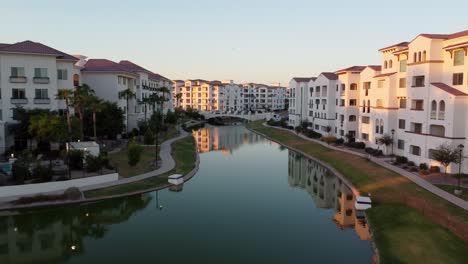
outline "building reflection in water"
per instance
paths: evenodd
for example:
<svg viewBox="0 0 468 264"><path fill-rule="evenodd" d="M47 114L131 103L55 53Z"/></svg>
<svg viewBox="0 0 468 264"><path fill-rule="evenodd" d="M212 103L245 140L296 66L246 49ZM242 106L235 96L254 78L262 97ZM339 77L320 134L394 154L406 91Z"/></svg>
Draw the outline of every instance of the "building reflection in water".
<svg viewBox="0 0 468 264"><path fill-rule="evenodd" d="M127 221L134 213L145 208L150 202L152 198L148 193L124 199L114 199L100 203L55 209L51 208L30 212L7 212L0 214L0 263L55 263L62 262L75 255L82 255L85 251L83 239L87 237L98 239L105 236L110 225Z"/></svg>
<svg viewBox="0 0 468 264"><path fill-rule="evenodd" d="M346 186L341 179L337 177L324 167L317 162L292 151L289 151L288 166L288 182L290 186L303 189L310 194L317 208L331 208L335 210L333 220L339 229L354 228L361 240L370 240L371 238L369 227L365 221L360 221L356 215L354 206L355 196L350 187Z"/></svg>
<svg viewBox="0 0 468 264"><path fill-rule="evenodd" d="M207 125L207 126L198 130L194 130L192 133L195 138L197 142L197 146L198 152L203 153L213 151L221 151L221 153L227 155L231 155L236 149L245 144L251 144L268 141L261 136L251 132L246 129L242 126L213 126ZM229 133L224 132L229 129ZM271 143L277 145L277 144L273 142Z"/></svg>

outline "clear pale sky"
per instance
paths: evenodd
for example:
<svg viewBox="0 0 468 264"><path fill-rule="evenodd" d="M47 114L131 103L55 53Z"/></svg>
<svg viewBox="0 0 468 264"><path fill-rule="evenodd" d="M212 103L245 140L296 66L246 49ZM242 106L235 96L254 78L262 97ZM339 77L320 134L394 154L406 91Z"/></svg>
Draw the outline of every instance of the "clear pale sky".
<svg viewBox="0 0 468 264"><path fill-rule="evenodd" d="M37 41L71 54L80 54L93 58L106 58L116 61L128 59L172 79L200 78L213 80L232 79L238 82L280 83L285 86L293 76L314 76L323 71L332 71L353 65L379 64L378 49L398 42L411 40L420 33L451 33L468 29L468 1L399 1L371 1L253 0L191 0L139 0L127 1L87 0L71 1L45 0L37 1L22 1L6 1L1 4L0 30L0 43L12 43L25 40Z"/></svg>

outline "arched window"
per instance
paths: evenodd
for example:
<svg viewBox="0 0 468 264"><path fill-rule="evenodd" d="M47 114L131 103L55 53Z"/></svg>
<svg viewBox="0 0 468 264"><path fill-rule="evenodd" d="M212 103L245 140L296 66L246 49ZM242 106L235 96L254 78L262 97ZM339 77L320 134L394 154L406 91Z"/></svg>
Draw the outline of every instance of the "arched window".
<svg viewBox="0 0 468 264"><path fill-rule="evenodd" d="M357 90L357 84L356 83L352 83L350 86L350 90Z"/></svg>
<svg viewBox="0 0 468 264"><path fill-rule="evenodd" d="M384 64L384 69L387 69L387 61L385 61Z"/></svg>
<svg viewBox="0 0 468 264"><path fill-rule="evenodd" d="M363 109L362 110L364 114L366 110L366 102L367 101L363 100Z"/></svg>
<svg viewBox="0 0 468 264"><path fill-rule="evenodd" d="M392 68L393 67L393 63L392 60L389 60L389 68Z"/></svg>
<svg viewBox="0 0 468 264"><path fill-rule="evenodd" d="M436 119L437 111L437 103L434 99L431 103L431 119Z"/></svg>
<svg viewBox="0 0 468 264"><path fill-rule="evenodd" d="M384 130L384 122L382 118L380 121L380 134L381 134L385 133L383 132Z"/></svg>
<svg viewBox="0 0 468 264"><path fill-rule="evenodd" d="M421 61L422 60L422 56L421 52L418 52L418 61Z"/></svg>
<svg viewBox="0 0 468 264"><path fill-rule="evenodd" d="M375 133L377 133L378 135L379 131L379 119L375 119Z"/></svg>
<svg viewBox="0 0 468 264"><path fill-rule="evenodd" d="M439 103L439 108L438 119L440 120L444 120L445 118L445 103L442 99Z"/></svg>
<svg viewBox="0 0 468 264"><path fill-rule="evenodd" d="M417 54L418 53L414 52L413 57L413 62L416 62L417 60Z"/></svg>
<svg viewBox="0 0 468 264"><path fill-rule="evenodd" d="M79 80L79 76L78 74L74 74L73 77L73 84L76 88L77 87L80 85Z"/></svg>
<svg viewBox="0 0 468 264"><path fill-rule="evenodd" d="M367 113L370 113L370 106L371 108L370 100L368 100L367 103Z"/></svg>
<svg viewBox="0 0 468 264"><path fill-rule="evenodd" d="M427 53L424 49L423 54L422 60L425 61L426 61L427 57Z"/></svg>

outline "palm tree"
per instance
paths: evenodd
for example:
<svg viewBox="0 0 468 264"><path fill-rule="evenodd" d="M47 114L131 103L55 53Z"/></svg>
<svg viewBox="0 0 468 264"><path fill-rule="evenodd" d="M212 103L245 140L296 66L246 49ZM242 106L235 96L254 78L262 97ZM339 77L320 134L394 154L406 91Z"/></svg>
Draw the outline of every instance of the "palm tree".
<svg viewBox="0 0 468 264"><path fill-rule="evenodd" d="M175 95L176 102L176 106L179 107L179 103L180 103L182 97L182 93L179 93Z"/></svg>
<svg viewBox="0 0 468 264"><path fill-rule="evenodd" d="M387 152L387 150L388 146L393 144L393 139L390 135L386 134L381 137L377 139L377 143L380 145L385 145L386 149L385 147L385 152Z"/></svg>
<svg viewBox="0 0 468 264"><path fill-rule="evenodd" d="M146 123L147 120L147 105L149 105L153 102L151 102L151 98L147 97L144 98L140 101L141 102L139 103L144 105L144 119Z"/></svg>
<svg viewBox="0 0 468 264"><path fill-rule="evenodd" d="M128 136L129 130L128 132L129 120L129 100L136 97L136 95L131 89L127 88L127 89L120 91L118 95L119 99L125 99L126 101L126 118L127 122L126 127L126 132Z"/></svg>
<svg viewBox="0 0 468 264"><path fill-rule="evenodd" d="M80 124L80 137L82 141L84 137L83 129L84 117L84 109L88 106L90 98L90 97L94 96L94 90L90 88L91 87L85 84L84 84L82 85L77 87L73 92L73 97L72 103L79 116Z"/></svg>
<svg viewBox="0 0 468 264"><path fill-rule="evenodd" d="M71 135L71 129L70 110L70 100L73 94L73 91L69 89L59 89L57 95L56 94L56 99L65 100L66 110L66 114L68 129L68 134Z"/></svg>
<svg viewBox="0 0 468 264"><path fill-rule="evenodd" d="M94 139L97 140L96 121L96 113L102 111L104 107L102 100L95 96L93 96L89 98L89 106L92 112L93 125Z"/></svg>

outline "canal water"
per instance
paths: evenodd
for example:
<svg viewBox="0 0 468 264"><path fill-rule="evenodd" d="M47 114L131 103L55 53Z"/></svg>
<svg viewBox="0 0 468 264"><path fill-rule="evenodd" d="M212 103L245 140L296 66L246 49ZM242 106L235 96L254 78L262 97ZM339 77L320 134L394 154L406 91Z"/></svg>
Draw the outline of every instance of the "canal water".
<svg viewBox="0 0 468 264"><path fill-rule="evenodd" d="M357 221L353 206L354 200L352 191L326 169L315 162L284 148L249 131L242 126L207 127L194 132L200 154L200 168L194 178L180 187L130 197L83 205L60 207L29 211L0 213L0 263L233 263L371 263L372 253L368 226Z"/></svg>

